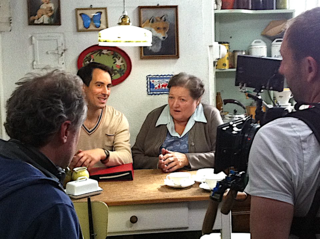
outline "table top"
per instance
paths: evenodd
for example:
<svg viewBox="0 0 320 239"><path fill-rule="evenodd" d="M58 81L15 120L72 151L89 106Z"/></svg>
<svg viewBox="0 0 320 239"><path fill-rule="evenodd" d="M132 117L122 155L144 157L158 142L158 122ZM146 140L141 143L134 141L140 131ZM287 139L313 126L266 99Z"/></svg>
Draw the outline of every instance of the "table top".
<svg viewBox="0 0 320 239"><path fill-rule="evenodd" d="M199 188L200 183L196 182L192 186L184 188L175 188L164 185L164 180L168 173L164 173L159 169L142 169L140 170L134 170L134 180L128 181L99 181L99 185L103 190L101 194L91 197L91 201L103 201L109 206L129 205L138 204L170 203L175 202L179 202L200 201L209 200L210 191ZM196 171L189 171L192 175L196 174ZM76 201L83 201L87 199L79 199Z"/></svg>

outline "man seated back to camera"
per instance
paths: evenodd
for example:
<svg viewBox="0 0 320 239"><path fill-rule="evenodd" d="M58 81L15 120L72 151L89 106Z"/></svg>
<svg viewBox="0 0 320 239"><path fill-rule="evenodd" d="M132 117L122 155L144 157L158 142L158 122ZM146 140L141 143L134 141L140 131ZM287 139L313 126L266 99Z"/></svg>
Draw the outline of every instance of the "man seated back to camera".
<svg viewBox="0 0 320 239"><path fill-rule="evenodd" d="M13 239L22 238L26 239L43 238L60 238L71 239L82 238L80 227L74 207L69 197L64 191L62 184L65 174L64 168L68 166L75 152L81 126L85 118L86 112L86 105L82 89L82 81L76 76L59 71L55 71L43 76L34 76L19 82L18 86L9 99L6 106L7 114L6 121L4 125L7 133L10 137L9 141L0 140L0 238Z"/></svg>
<svg viewBox="0 0 320 239"><path fill-rule="evenodd" d="M319 219L320 211L318 207L310 208L317 190L320 186L320 146L313 132L304 121L291 117L283 117L270 122L259 129L255 137L250 151L248 168L249 182L245 190L251 195L250 230L253 239L261 239L270 238L275 239L296 238L316 238L314 234L320 235L320 228ZM315 8L296 17L286 30L280 51L283 58L279 72L284 75L296 102L296 114L307 115L312 111L318 114L314 118L319 124L320 116L319 112L320 92L320 50L319 46L320 38L320 8ZM312 216L309 221L304 217L310 213L318 216L317 220ZM301 219L297 225L291 223L299 217ZM305 105L304 110L300 109L299 105ZM304 225L306 230L299 227ZM291 234L299 235L298 237Z"/></svg>
<svg viewBox="0 0 320 239"><path fill-rule="evenodd" d="M132 162L130 143L129 123L125 116L120 112L116 110L111 106L106 105L111 92L112 83L111 78L112 74L111 69L107 66L96 62L92 62L78 70L78 74L84 83L83 89L85 93L88 107L87 117L82 127L79 142L77 147L79 151L73 158L71 165L71 168L83 166L89 169L95 167L108 167L120 165Z"/></svg>

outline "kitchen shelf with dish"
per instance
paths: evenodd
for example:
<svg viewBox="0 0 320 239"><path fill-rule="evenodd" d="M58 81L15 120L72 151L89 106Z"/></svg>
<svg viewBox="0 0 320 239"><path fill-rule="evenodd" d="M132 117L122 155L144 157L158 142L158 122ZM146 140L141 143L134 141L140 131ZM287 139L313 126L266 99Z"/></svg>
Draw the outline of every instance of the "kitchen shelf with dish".
<svg viewBox="0 0 320 239"><path fill-rule="evenodd" d="M286 9L264 10L230 9L232 10L214 10L214 33L216 42L229 42L229 52L233 52L235 50L245 50L247 55L249 52L250 44L256 39L260 39L266 43L267 51L267 56L271 56L271 48L273 39L261 35L262 31L266 28L271 21L286 20L291 19L294 15L294 10ZM230 68L228 69L215 69L215 76L216 92L221 92L222 99L233 99L238 101L245 106L249 106L254 103L252 99L247 99L244 93L240 92L239 87L235 85L235 76L236 68ZM233 104L224 106L224 111L233 112L235 107ZM264 100L270 103L269 97L265 91L261 95ZM249 88L248 90L254 91Z"/></svg>

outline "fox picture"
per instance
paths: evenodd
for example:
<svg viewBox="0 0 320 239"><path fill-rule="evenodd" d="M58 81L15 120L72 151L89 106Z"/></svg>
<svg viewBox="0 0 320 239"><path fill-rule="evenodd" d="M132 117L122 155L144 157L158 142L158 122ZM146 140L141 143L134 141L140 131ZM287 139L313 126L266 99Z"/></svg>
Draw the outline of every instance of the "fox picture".
<svg viewBox="0 0 320 239"><path fill-rule="evenodd" d="M153 52L159 52L161 49L162 45L162 41L166 40L168 36L169 25L169 21L167 19L167 14L164 15L160 17L156 17L152 16L142 24L142 28L144 28L151 31L152 33L152 46L151 46L147 48Z"/></svg>

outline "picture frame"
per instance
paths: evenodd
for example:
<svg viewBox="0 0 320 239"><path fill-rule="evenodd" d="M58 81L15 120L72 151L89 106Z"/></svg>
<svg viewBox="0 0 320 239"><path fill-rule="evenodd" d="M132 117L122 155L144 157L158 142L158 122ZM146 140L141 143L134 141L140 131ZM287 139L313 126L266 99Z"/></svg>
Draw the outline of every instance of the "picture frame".
<svg viewBox="0 0 320 239"><path fill-rule="evenodd" d="M108 28L107 8L76 8L75 10L77 30L78 32L95 31L99 31Z"/></svg>
<svg viewBox="0 0 320 239"><path fill-rule="evenodd" d="M173 74L167 74L163 75L148 75L146 76L147 84L147 94L150 95L156 95L169 94L168 84L170 79L172 78Z"/></svg>
<svg viewBox="0 0 320 239"><path fill-rule="evenodd" d="M140 47L140 59L175 59L179 58L179 38L178 15L178 5L166 6L139 6L139 19L140 27L150 30L152 33L152 47Z"/></svg>
<svg viewBox="0 0 320 239"><path fill-rule="evenodd" d="M49 25L61 25L61 9L60 0L51 0L47 3L42 0L27 0L28 10L28 25L42 25L40 26Z"/></svg>
<svg viewBox="0 0 320 239"><path fill-rule="evenodd" d="M78 69L79 69L91 62L97 62L109 66L112 71L112 85L114 86L119 84L129 77L132 69L132 63L130 58L128 54L123 50L117 47L102 46L96 45L92 45L81 52L79 56L77 61L77 65Z"/></svg>

